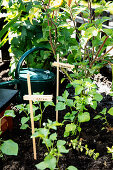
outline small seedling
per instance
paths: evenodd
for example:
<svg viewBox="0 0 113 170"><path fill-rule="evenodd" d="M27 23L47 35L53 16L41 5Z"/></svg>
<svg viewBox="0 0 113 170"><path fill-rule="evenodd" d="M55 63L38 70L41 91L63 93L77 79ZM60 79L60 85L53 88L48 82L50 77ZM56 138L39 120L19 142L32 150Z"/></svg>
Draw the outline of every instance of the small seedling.
<svg viewBox="0 0 113 170"><path fill-rule="evenodd" d="M40 101L34 101L32 107L33 105L33 114L34 120L35 122L39 121L39 128L41 128L42 121L42 117L45 110L48 106L54 106L54 103L51 101L44 101L46 102ZM20 129L25 129L30 128L29 124L30 118L30 106L29 104L25 105L27 104L22 104L14 106L18 109L20 114L23 112L25 113L25 117L24 115L21 119L21 125ZM43 91L42 93L33 93L33 95L43 95Z"/></svg>
<svg viewBox="0 0 113 170"><path fill-rule="evenodd" d="M85 154L91 157L92 156L96 161L97 157L98 159L99 153L95 153L95 151L94 153L95 149L89 149L87 144L84 146L83 146L81 141L79 140L78 139L78 138L75 139L70 141L72 142L69 144L73 146L73 149L77 149L76 150L81 152L85 151Z"/></svg>
<svg viewBox="0 0 113 170"><path fill-rule="evenodd" d="M99 114L94 117L94 119L101 119L99 120L104 121L102 122L104 127L103 126L102 130L106 128L106 129L110 130L111 128L111 127L108 121L107 116L108 114L112 116L113 116L113 107L111 107L107 112L107 108L104 108Z"/></svg>
<svg viewBox="0 0 113 170"><path fill-rule="evenodd" d="M107 147L107 153L111 153L112 155L112 160L113 158L113 145L110 149L110 147Z"/></svg>
<svg viewBox="0 0 113 170"><path fill-rule="evenodd" d="M68 153L69 149L68 151L65 147L66 141L64 140L57 140L57 133L55 132L51 134L51 129L56 130L57 130L57 126L61 126L64 124L56 122L52 122L51 120L48 120L48 123L44 123L44 128L38 128L35 132L32 137L40 137L38 138L42 139L42 144L46 144L45 145L48 151L45 155L46 155L43 162L40 162L40 163L36 165L37 169L44 169L48 168L51 169L55 169L57 165L58 169L59 168L58 163L59 159L62 155L62 153Z"/></svg>
<svg viewBox="0 0 113 170"><path fill-rule="evenodd" d="M17 156L18 152L18 144L11 140L10 139L5 141L1 138L0 139L0 157L3 157L3 154L8 155L13 155ZM1 122L4 117L15 117L14 110L6 110L4 114L0 119L0 135L2 133L1 128Z"/></svg>

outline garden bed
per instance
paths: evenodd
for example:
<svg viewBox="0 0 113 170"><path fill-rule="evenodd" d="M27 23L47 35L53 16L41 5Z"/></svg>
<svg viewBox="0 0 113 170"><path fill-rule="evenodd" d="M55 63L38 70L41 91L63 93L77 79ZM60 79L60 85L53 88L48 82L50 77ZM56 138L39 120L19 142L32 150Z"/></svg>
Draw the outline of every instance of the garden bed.
<svg viewBox="0 0 113 170"><path fill-rule="evenodd" d="M85 123L82 124L82 129L80 137L80 142L81 140L83 147L87 144L89 149L95 149L95 153L98 152L99 156L95 161L92 157L86 156L85 151L81 152L68 146L69 141L68 140L69 138L64 139L63 135L64 131L64 126L60 127L57 128L58 139L63 139L67 141L67 145L66 146L68 150L69 148L69 153L65 154L61 157L60 156L59 165L60 170L64 170L69 166L71 165L76 167L80 170L112 170L113 168L113 161L111 156L112 155L107 153L107 148L105 147L112 147L113 143L113 131L112 129L108 129L100 130L104 127L101 120L94 120L93 117L98 113L106 106L108 110L112 105L112 97L103 93L103 99L98 105L98 106L96 110L94 110L89 107L88 110L89 111L91 115L91 119L89 122ZM19 147L19 149L18 156L8 156L4 155L4 156L0 161L0 169L7 170L18 170L16 169L23 170L34 170L36 169L35 165L43 160L45 156L44 156L47 151L47 150L42 143L39 148L38 146L37 148L37 160L34 160L33 158L32 143L32 139L30 138L31 134L31 129L23 130L20 129L21 124L20 121L21 114L20 116L17 109L15 109L16 116L14 119L14 126L13 131L10 132L8 131L2 135L3 140L11 139L18 143ZM49 108L49 106L45 111L43 117L43 122L47 122L47 118L53 121L55 121L55 111L54 107ZM59 122L62 122L64 116L67 111L68 110L63 110L65 111L59 111ZM66 84L62 84L60 88L60 95L61 95L64 89ZM112 125L113 119L111 115L108 119L112 127ZM73 89L70 89L70 92L73 93ZM35 127L39 126L35 123ZM39 142L36 139L37 143ZM12 104L15 105L16 103Z"/></svg>

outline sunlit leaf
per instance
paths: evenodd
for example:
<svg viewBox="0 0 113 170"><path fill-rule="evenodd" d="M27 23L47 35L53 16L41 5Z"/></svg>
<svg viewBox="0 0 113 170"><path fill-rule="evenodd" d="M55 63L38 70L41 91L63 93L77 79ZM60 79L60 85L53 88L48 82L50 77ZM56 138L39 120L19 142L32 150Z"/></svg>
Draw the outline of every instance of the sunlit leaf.
<svg viewBox="0 0 113 170"><path fill-rule="evenodd" d="M58 102L56 105L56 110L64 110L66 108L66 104L62 102Z"/></svg>
<svg viewBox="0 0 113 170"><path fill-rule="evenodd" d="M3 154L9 155L13 155L17 156L18 152L18 144L11 140L6 140L6 142L5 140L1 146L1 148L0 148Z"/></svg>
<svg viewBox="0 0 113 170"><path fill-rule="evenodd" d="M113 107L111 107L108 111L109 114L113 116Z"/></svg>
<svg viewBox="0 0 113 170"><path fill-rule="evenodd" d="M78 121L81 122L88 122L90 120L90 116L89 112L82 112L84 113L79 113L78 116Z"/></svg>
<svg viewBox="0 0 113 170"><path fill-rule="evenodd" d="M15 117L17 115L14 114L14 110L6 110L4 114L4 116L9 117Z"/></svg>

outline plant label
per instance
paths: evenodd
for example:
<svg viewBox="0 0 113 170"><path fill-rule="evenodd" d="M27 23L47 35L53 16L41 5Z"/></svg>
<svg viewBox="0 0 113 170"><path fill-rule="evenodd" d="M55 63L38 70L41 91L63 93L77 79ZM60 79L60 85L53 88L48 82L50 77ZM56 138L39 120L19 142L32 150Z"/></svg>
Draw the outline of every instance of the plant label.
<svg viewBox="0 0 113 170"><path fill-rule="evenodd" d="M39 101L52 101L53 95L25 95L24 94L23 99L26 100Z"/></svg>
<svg viewBox="0 0 113 170"><path fill-rule="evenodd" d="M51 66L57 67L70 69L72 69L76 66L66 63L55 62L51 64L53 65Z"/></svg>

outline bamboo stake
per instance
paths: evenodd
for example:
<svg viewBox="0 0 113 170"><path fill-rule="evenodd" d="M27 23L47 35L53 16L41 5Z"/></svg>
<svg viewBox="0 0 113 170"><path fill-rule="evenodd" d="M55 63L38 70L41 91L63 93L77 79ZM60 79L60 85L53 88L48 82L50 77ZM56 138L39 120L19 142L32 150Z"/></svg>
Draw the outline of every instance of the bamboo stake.
<svg viewBox="0 0 113 170"><path fill-rule="evenodd" d="M59 66L57 64L57 76L56 89L56 105L58 103L58 99L57 98L59 95ZM58 110L56 110L56 121L58 121ZM57 63L59 63L59 54L57 54Z"/></svg>
<svg viewBox="0 0 113 170"><path fill-rule="evenodd" d="M76 66L66 63L60 63L59 60L59 54L57 54L57 62L53 62L52 65L53 66L57 67L57 75L56 88L56 105L58 102L57 98L59 95L59 68L63 68L72 69ZM58 121L58 112L56 109L56 121Z"/></svg>
<svg viewBox="0 0 113 170"><path fill-rule="evenodd" d="M31 124L32 130L32 136L34 133L34 122L33 111L32 100L29 100L30 108ZM28 91L28 93L31 97L31 89L30 76L28 72L27 77ZM34 159L36 160L37 159L36 154L36 144L35 137L32 138L33 142L33 147Z"/></svg>

